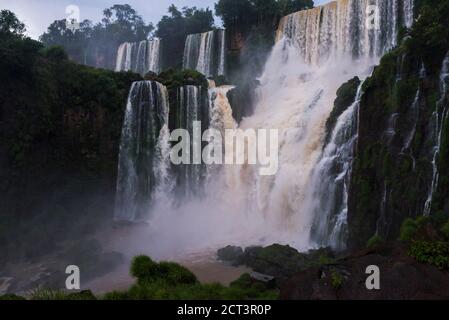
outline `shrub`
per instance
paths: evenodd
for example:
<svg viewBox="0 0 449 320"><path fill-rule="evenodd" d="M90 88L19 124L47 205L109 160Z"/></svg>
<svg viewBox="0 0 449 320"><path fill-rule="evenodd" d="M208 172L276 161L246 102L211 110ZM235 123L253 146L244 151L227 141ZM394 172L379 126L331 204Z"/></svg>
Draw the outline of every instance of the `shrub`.
<svg viewBox="0 0 449 320"><path fill-rule="evenodd" d="M62 290L41 289L34 290L36 291L31 292L30 299L33 300L69 300L68 295L67 293Z"/></svg>
<svg viewBox="0 0 449 320"><path fill-rule="evenodd" d="M410 241L415 235L418 229L418 225L416 221L410 218L406 218L408 219L405 219L401 227L399 240L404 241Z"/></svg>
<svg viewBox="0 0 449 320"><path fill-rule="evenodd" d="M134 277L138 279L138 281L148 281L157 278L158 272L158 265L148 256L141 255L135 257L132 262L131 267L130 274Z"/></svg>
<svg viewBox="0 0 449 320"><path fill-rule="evenodd" d="M171 262L161 262L158 266L158 274L161 279L163 279L172 284L196 284L197 280L196 276L188 269L178 264Z"/></svg>
<svg viewBox="0 0 449 320"><path fill-rule="evenodd" d="M374 249L372 248L376 248L383 244L385 241L382 237L378 235L375 235L369 239L367 243L367 248Z"/></svg>
<svg viewBox="0 0 449 320"><path fill-rule="evenodd" d="M409 251L409 255L414 258L421 263L425 263L433 265L441 269L449 269L449 243L445 242L414 241L411 246Z"/></svg>
<svg viewBox="0 0 449 320"><path fill-rule="evenodd" d="M441 229L442 234L443 234L446 239L449 239L449 221L446 223L445 223Z"/></svg>
<svg viewBox="0 0 449 320"><path fill-rule="evenodd" d="M4 294L6 295L1 295L0 297L0 301L5 300L26 300L26 298L24 298L24 297L13 294Z"/></svg>
<svg viewBox="0 0 449 320"><path fill-rule="evenodd" d="M331 273L331 283L332 287L336 290L340 289L343 283L344 279L342 275L337 271L333 270Z"/></svg>

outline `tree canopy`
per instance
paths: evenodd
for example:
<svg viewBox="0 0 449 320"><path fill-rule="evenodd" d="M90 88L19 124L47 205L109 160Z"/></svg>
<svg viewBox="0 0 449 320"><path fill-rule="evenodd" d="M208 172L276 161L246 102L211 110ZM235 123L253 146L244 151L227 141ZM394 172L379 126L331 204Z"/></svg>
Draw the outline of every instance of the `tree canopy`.
<svg viewBox="0 0 449 320"><path fill-rule="evenodd" d="M95 25L89 20L85 20L80 23L79 29L73 30L67 27L66 20L58 20L53 22L48 29L39 39L47 46L56 45L61 45L66 49L70 57L77 62L97 67L110 68L114 67L116 51L120 43L139 41L146 39L152 35L154 27L151 23L146 24L140 15L129 5L115 5L103 11L103 20Z"/></svg>
<svg viewBox="0 0 449 320"><path fill-rule="evenodd" d="M171 5L168 9L169 15L164 15L157 26L156 36L164 39L164 65L168 67L180 67L180 63L182 63L182 53L183 55L185 41L188 35L198 33L209 31L214 27L214 19L213 12L209 8L203 9L198 9L195 7L185 7L180 10L174 5Z"/></svg>
<svg viewBox="0 0 449 320"><path fill-rule="evenodd" d="M1 10L0 13L0 32L3 33L11 33L17 35L22 35L25 33L26 29L25 24L20 21L14 13L8 10Z"/></svg>
<svg viewBox="0 0 449 320"><path fill-rule="evenodd" d="M313 0L219 0L215 6L216 15L222 18L226 28L233 28L237 26L241 26L265 23L270 20L277 19L281 17L300 10L312 8L314 4Z"/></svg>

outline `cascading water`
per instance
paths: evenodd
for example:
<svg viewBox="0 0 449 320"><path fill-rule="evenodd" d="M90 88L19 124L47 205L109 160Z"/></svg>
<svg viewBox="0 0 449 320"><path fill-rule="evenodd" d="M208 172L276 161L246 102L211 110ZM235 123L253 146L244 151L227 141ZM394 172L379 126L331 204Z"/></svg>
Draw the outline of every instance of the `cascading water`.
<svg viewBox="0 0 449 320"><path fill-rule="evenodd" d="M360 104L360 100L362 93L362 85L360 83L354 103L345 111L340 116L332 132L330 141L324 149L322 156L315 169L313 174L312 181L316 184L310 186L314 191L310 196L312 203L314 222L312 232L312 238L321 245L342 249L345 247L346 239L345 239L347 224L348 202L348 192L351 176L355 145L357 141L358 129L358 111Z"/></svg>
<svg viewBox="0 0 449 320"><path fill-rule="evenodd" d="M351 150L356 135L348 128L354 128L354 117L349 115L357 106L357 101L339 120L339 126L334 133L339 140L323 149L326 121L331 111L337 88L355 74L362 78L368 75L383 53L395 45L400 13L400 1L375 1L374 26L368 24L372 2L363 0L334 1L327 5L289 15L282 19L277 34L277 42L261 77L260 98L255 109L255 115L242 121L241 128L276 128L280 130L280 165L278 173L272 177L256 177L245 185L246 192L256 204L255 209L271 228L261 232L277 233L290 234L289 243L301 248L324 244L339 248L344 246L347 205L348 178L351 167ZM325 202L318 201L327 197ZM333 163L335 171L331 170Z"/></svg>
<svg viewBox="0 0 449 320"><path fill-rule="evenodd" d="M194 128L194 122L202 122L204 115L202 97L202 88L198 86L189 85L183 86L178 89L178 104L177 108L178 112L177 119L176 128L180 128L185 129L189 132L190 136L193 140L188 154L191 159L195 148L201 148L201 145L198 146L195 138L199 135L201 139L202 128ZM177 175L179 180L178 187L179 192L188 197L192 197L198 194L200 190L201 183L204 172L202 164L197 161L193 161L197 163L185 164L179 166Z"/></svg>
<svg viewBox="0 0 449 320"><path fill-rule="evenodd" d="M115 69L117 72L122 71L133 71L142 75L144 75L149 72L160 73L160 54L161 52L160 39L155 38L152 40L145 40L135 43L131 43L125 42L119 46L117 54L116 67Z"/></svg>
<svg viewBox="0 0 449 320"><path fill-rule="evenodd" d="M186 40L183 62L183 68L188 69L195 70L203 74L207 77L219 76L225 74L225 30L216 30L203 33L189 35Z"/></svg>
<svg viewBox="0 0 449 320"><path fill-rule="evenodd" d="M438 162L444 125L448 115L449 110L446 102L446 97L448 93L449 79L449 52L448 52L443 62L440 75L440 97L435 111L432 116L435 124L434 131L435 146L433 150L433 156L432 160L433 172L432 180L427 200L426 201L424 209L424 216L430 216L432 208L433 196L438 186L439 180Z"/></svg>
<svg viewBox="0 0 449 320"><path fill-rule="evenodd" d="M233 117L232 108L227 96L228 92L234 89L235 87L230 85L226 85L217 87L215 82L212 80L208 80L209 88L208 92L209 102L209 127L218 130L224 138L226 129L237 129L237 124ZM218 168L214 165L209 165L207 169L207 178L206 182L209 184L219 171L220 168ZM227 146L222 145L222 149ZM209 138L208 142L212 141Z"/></svg>
<svg viewBox="0 0 449 320"><path fill-rule="evenodd" d="M151 207L152 196L155 191L162 191L170 181L169 172L169 157L168 120L169 110L167 89L160 83L149 81L134 82L129 93L121 138L117 184L115 220L135 221L146 216Z"/></svg>
<svg viewBox="0 0 449 320"><path fill-rule="evenodd" d="M410 28L412 26L414 19L414 1L412 0L404 0L403 4L404 14L404 25L408 28Z"/></svg>
<svg viewBox="0 0 449 320"><path fill-rule="evenodd" d="M400 12L402 0L377 1L376 25L373 29L365 21L369 16L371 0L340 0L320 7L295 13L283 18L277 32L277 40L260 79L255 110L253 115L242 120L239 129L277 129L279 133L279 170L273 176L260 176L257 166L245 165L223 166L213 171L201 193L185 199L175 207L159 202L150 221L151 230L147 232L158 241L157 250L175 251L196 250L209 246L285 243L305 250L317 245L330 245L336 248L344 247L347 204L348 177L351 171L352 148L356 142L356 118L361 89L354 104L339 118L329 145L325 146L325 124L332 110L337 90L345 82L355 76L363 78L370 73L382 54L396 44L396 34L404 14ZM212 62L213 33L188 36L184 57L184 68L199 70L209 77L219 64ZM209 115L200 119L209 119L211 127L226 128L235 126L226 93L229 88L214 88L209 88ZM189 127L185 123L199 118L193 97L199 95L194 87L184 87L177 91L180 111L177 127ZM192 166L182 170L179 176L186 177L189 193L199 176ZM328 196L327 192L333 192L326 203L316 200Z"/></svg>

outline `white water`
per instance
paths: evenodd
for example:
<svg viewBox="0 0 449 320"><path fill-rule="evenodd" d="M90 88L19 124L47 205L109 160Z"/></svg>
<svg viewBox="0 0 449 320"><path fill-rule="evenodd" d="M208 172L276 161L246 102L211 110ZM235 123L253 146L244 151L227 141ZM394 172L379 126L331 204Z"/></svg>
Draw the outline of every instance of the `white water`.
<svg viewBox="0 0 449 320"><path fill-rule="evenodd" d="M432 163L433 171L432 182L429 190L428 197L425 204L424 211L424 216L430 216L432 208L433 196L436 191L438 187L439 179L438 163L440 151L442 137L444 125L448 115L449 110L446 104L444 103L448 92L449 70L449 51L443 62L440 75L440 99L437 103L436 109L432 116L435 123L434 133L435 137L435 146L433 150L433 158Z"/></svg>
<svg viewBox="0 0 449 320"><path fill-rule="evenodd" d="M348 192L352 168L353 158L358 136L358 116L360 101L362 94L362 82L358 88L354 103L345 110L339 117L332 132L331 138L324 150L320 160L314 170L312 179L313 183L311 187L313 191L309 193L307 200L310 204L309 207L313 208L314 221L312 238L321 245L342 249L345 247L345 236L347 225L348 203Z"/></svg>
<svg viewBox="0 0 449 320"><path fill-rule="evenodd" d="M345 188L339 194L341 205L337 215L332 216L329 211L320 212L317 196L326 197L326 192L320 187L320 172L333 157L341 157L342 163L340 174L331 183L345 181L351 169L351 148L356 142L356 135L347 136L340 146L335 140L350 128L356 118L360 91L355 102L338 120L331 144L324 148L325 124L332 109L337 90L343 83L357 75L362 79L367 76L385 51L395 45L398 19L398 0L379 1L381 28L370 30L365 24L367 0L340 0L321 7L293 14L282 19L277 34L277 40L260 79L257 104L253 116L243 119L240 129L279 129L279 170L275 176L258 176L258 168L246 165L240 166L225 166L218 168L208 180L203 195L184 201L175 207L168 201L156 202L145 236L155 240L146 242L154 254L180 253L218 247L230 244L241 245L281 243L293 245L302 251L323 244L341 248L343 243L347 209L347 183L340 184ZM230 119L231 109L226 94L229 88L213 88L209 89L211 120L213 126L222 127L235 126L235 122ZM195 66L207 73L207 58L196 58L209 50L210 35L194 35L187 39L183 67L190 68ZM312 239L312 230L319 220L332 221L327 227L328 232ZM210 99L215 93L218 98Z"/></svg>
<svg viewBox="0 0 449 320"><path fill-rule="evenodd" d="M225 30L215 30L203 33L189 35L186 39L183 62L183 68L188 69L195 70L203 74L207 77L212 77L218 75L225 75Z"/></svg>
<svg viewBox="0 0 449 320"><path fill-rule="evenodd" d="M117 185L115 220L135 221L143 218L151 207L152 192L166 189L167 184L170 179L168 171L168 120L169 110L167 89L160 83L148 81L133 82L128 99L121 139ZM142 162L146 164L142 170Z"/></svg>
<svg viewBox="0 0 449 320"><path fill-rule="evenodd" d="M152 40L146 40L136 43L130 43L126 42L120 45L117 52L116 68L115 69L117 72L122 71L133 71L144 75L149 72L159 73L160 69L160 63L161 43L160 39L156 38Z"/></svg>

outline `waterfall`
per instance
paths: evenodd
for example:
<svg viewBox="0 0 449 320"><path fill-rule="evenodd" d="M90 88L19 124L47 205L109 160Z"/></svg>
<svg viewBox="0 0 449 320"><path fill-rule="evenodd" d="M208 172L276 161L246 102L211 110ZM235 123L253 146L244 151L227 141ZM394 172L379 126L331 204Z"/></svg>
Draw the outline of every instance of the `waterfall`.
<svg viewBox="0 0 449 320"><path fill-rule="evenodd" d="M152 235L165 250L184 250L233 244L237 245L285 243L304 251L318 245L330 245L338 249L345 248L349 179L352 168L353 151L357 143L358 110L362 92L360 87L354 102L338 119L329 144L325 145L326 123L333 108L336 93L341 84L356 76L362 79L369 75L383 53L396 44L396 34L402 22L401 0L370 1L366 0L339 0L320 7L291 14L282 19L277 32L276 43L261 75L254 114L242 120L238 129L277 129L279 138L279 169L273 176L260 176L257 165L223 165L210 170L202 165L177 166L176 170L176 198L180 200L175 208L160 201L150 221ZM232 87L215 87L211 81L208 93L209 101L206 111L201 101L202 87L184 86L177 90L177 106L170 123L174 122L176 128L186 128L193 134L192 121L201 120L210 122L201 129L210 127L221 129L237 128L226 94ZM186 40L183 64L185 69L196 69L210 77L215 75L224 58L218 44L227 42L214 31L190 36ZM374 16L377 25L373 29L365 22L373 8L368 4L378 3Z"/></svg>
<svg viewBox="0 0 449 320"><path fill-rule="evenodd" d="M179 114L176 127L179 128L186 129L189 133L192 139L194 139L189 151L190 152L189 156L191 159L195 148L201 148L201 145L197 145L195 137L199 135L201 140L202 131L196 131L194 127L194 121L201 121L203 126L204 113L203 115L202 88L198 86L187 85L179 88L177 93L178 109ZM188 199L198 194L200 190L204 172L204 166L200 163L192 163L187 165L180 165L178 175L180 184L179 185L180 189L178 189L180 193L185 195Z"/></svg>
<svg viewBox="0 0 449 320"><path fill-rule="evenodd" d="M254 115L243 120L240 128L279 128L280 143L279 160L279 172L274 176L262 178L246 167L241 168L239 187L229 197L235 199L244 198L251 204L241 207L242 212L252 211L255 220L262 219L266 227L257 231L260 238L283 240L299 248L309 248L315 245L330 245L336 248L343 248L346 236L347 200L349 178L352 166L353 147L356 142L356 119L360 89L355 103L339 118L330 145L324 146L325 124L331 112L338 87L352 77L358 76L362 79L369 75L373 65L377 64L382 55L396 44L396 35L401 20L400 1L396 0L375 1L359 0L341 0L308 10L297 12L282 18L276 37L276 43L260 78L260 86ZM372 9L371 3L377 4L374 16L376 24L372 29L366 22Z"/></svg>
<svg viewBox="0 0 449 320"><path fill-rule="evenodd" d="M207 77L212 77L226 74L225 73L225 30L216 30L203 33L189 35L186 40L183 61L183 68L188 69L195 70L203 74Z"/></svg>
<svg viewBox="0 0 449 320"><path fill-rule="evenodd" d="M234 89L235 87L230 85L226 85L217 87L215 82L213 80L209 80L208 99L209 97L209 128L215 129L221 132L222 136L225 136L225 129L237 129L237 124L233 116L232 107L227 96L228 92ZM214 164L207 167L207 177L206 182L210 183L219 172L221 168L217 168ZM226 148L226 146L222 144L222 148ZM211 142L211 138L207 141Z"/></svg>
<svg viewBox="0 0 449 320"><path fill-rule="evenodd" d="M326 146L320 159L314 171L312 180L314 183L311 187L313 191L310 195L314 212L313 238L318 244L326 246L331 246L338 249L344 249L346 241L345 236L346 235L348 206L348 193L352 169L355 145L357 141L358 133L358 111L362 92L360 83L354 103L345 111L340 116L332 132L330 141Z"/></svg>
<svg viewBox="0 0 449 320"><path fill-rule="evenodd" d="M440 98L437 104L436 109L431 117L434 121L434 135L435 145L432 152L433 155L432 160L433 173L432 180L429 190L428 197L425 204L424 211L424 216L430 216L432 208L433 196L438 186L439 180L438 164L442 137L444 125L448 115L448 107L445 100L448 92L449 74L449 52L448 52L443 62L440 75Z"/></svg>
<svg viewBox="0 0 449 320"><path fill-rule="evenodd" d="M331 57L338 58L352 56L356 58L371 56L378 57L396 44L396 39L399 10L399 0L340 0L308 10L296 12L285 17L281 20L277 35L277 41L286 35L299 51L306 62L316 64ZM412 15L412 7L404 8L407 16Z"/></svg>
<svg viewBox="0 0 449 320"><path fill-rule="evenodd" d="M219 49L220 54L219 57L219 61L218 66L219 64L218 71L218 75L224 76L225 74L225 62L226 38L226 34L225 30L218 30L220 42Z"/></svg>
<svg viewBox="0 0 449 320"><path fill-rule="evenodd" d="M168 130L168 120L169 110L167 89L160 83L148 81L133 82L129 95L125 114L120 146L116 199L115 220L134 221L144 217L151 207L152 194L156 190L161 190L169 180L169 164L168 151L169 147Z"/></svg>
<svg viewBox="0 0 449 320"><path fill-rule="evenodd" d="M412 0L404 0L403 4L403 8L404 24L407 28L410 28L412 26L414 19L413 12L414 14L414 1Z"/></svg>
<svg viewBox="0 0 449 320"><path fill-rule="evenodd" d="M122 71L132 71L144 75L149 72L159 73L160 69L160 53L161 47L160 45L161 41L157 37L152 40L145 40L135 43L131 43L125 42L119 46L117 54L116 67L115 69L117 72Z"/></svg>

